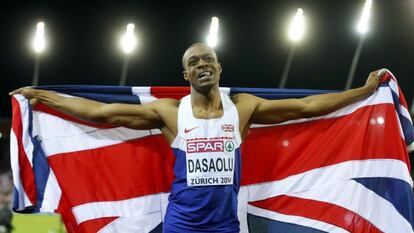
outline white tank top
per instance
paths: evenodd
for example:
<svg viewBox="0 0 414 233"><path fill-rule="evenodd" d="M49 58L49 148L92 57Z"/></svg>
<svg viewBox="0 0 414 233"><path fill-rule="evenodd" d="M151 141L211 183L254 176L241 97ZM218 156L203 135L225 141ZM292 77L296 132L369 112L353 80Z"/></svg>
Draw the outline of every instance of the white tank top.
<svg viewBox="0 0 414 233"><path fill-rule="evenodd" d="M175 177L169 198L169 203L164 221L164 231L169 232L205 232L205 228L212 232L239 232L239 223L237 215L237 197L240 185L241 162L240 149L241 139L239 129L239 116L235 106L227 95L220 93L223 110L223 114L220 118L206 119L198 119L193 116L190 95L182 98L178 112L178 133L171 146L175 156L174 173Z"/></svg>
<svg viewBox="0 0 414 233"><path fill-rule="evenodd" d="M235 161L235 152L239 147L241 143L241 138L239 130L239 117L237 109L231 100L227 95L220 92L223 110L223 114L220 118L204 119L195 118L193 114L190 95L184 97L181 101L178 112L178 133L171 146L185 152L186 156L186 170L187 186L231 185L234 183Z"/></svg>

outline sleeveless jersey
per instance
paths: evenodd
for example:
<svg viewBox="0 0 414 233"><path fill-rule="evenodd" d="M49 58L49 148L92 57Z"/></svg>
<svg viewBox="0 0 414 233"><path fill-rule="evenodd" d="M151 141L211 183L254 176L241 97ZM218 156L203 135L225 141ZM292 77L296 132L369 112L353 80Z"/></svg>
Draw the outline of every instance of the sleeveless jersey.
<svg viewBox="0 0 414 233"><path fill-rule="evenodd" d="M240 173L241 165L240 150L241 138L239 130L239 116L235 106L227 95L220 93L223 111L223 115L219 118L207 119L196 119L193 115L190 95L183 98L180 103L178 113L178 133L171 146L176 157L174 168L175 179L173 183L166 214L164 221L164 232L179 232L183 233L194 232L239 232L239 223L237 215L237 199L240 183Z"/></svg>

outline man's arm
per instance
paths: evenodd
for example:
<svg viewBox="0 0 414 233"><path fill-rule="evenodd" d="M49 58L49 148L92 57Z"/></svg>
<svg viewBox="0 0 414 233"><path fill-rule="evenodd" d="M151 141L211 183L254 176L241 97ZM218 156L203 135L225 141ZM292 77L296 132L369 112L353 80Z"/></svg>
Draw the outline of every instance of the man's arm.
<svg viewBox="0 0 414 233"><path fill-rule="evenodd" d="M385 71L381 72L378 69L377 71L371 72L365 85L361 87L338 93L333 93L309 96L301 99L271 100L267 100L252 96L246 97L249 101L253 102L254 109L250 119L250 123L269 124L273 124L295 119L311 117L322 115L335 111L343 107L363 99L374 93L379 84L381 78L385 73Z"/></svg>
<svg viewBox="0 0 414 233"><path fill-rule="evenodd" d="M17 94L21 94L29 100L31 105L42 103L52 108L78 118L88 121L105 123L137 129L144 129L161 128L164 124L163 120L157 112L158 108L166 107L165 105L169 105L171 100L159 100L146 104L141 105L137 104L107 104L82 98L74 97L65 97L50 91L40 90L29 88L21 88L10 93L10 95Z"/></svg>

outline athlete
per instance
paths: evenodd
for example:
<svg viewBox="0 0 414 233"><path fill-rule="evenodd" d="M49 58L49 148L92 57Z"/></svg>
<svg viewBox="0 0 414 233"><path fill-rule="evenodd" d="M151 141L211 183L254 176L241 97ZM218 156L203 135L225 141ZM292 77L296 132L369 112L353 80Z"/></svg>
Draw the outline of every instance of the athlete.
<svg viewBox="0 0 414 233"><path fill-rule="evenodd" d="M31 101L32 106L38 103L45 104L55 109L87 121L102 122L134 129L146 129L159 128L172 148L176 157L174 168L175 178L172 187L164 223L164 232L239 232L239 224L237 216L237 195L239 190L241 166L239 147L251 124L274 124L294 119L318 116L332 112L340 108L370 96L378 87L383 71L375 71L370 74L364 86L339 93L315 95L300 99L268 100L242 93L229 97L219 91L219 84L222 68L214 51L203 43L195 43L186 50L182 58L184 79L191 84L191 94L178 101L174 99L159 99L149 103L140 105L122 104L106 104L81 98L67 98L49 91L26 88L21 88L9 94L21 94Z"/></svg>

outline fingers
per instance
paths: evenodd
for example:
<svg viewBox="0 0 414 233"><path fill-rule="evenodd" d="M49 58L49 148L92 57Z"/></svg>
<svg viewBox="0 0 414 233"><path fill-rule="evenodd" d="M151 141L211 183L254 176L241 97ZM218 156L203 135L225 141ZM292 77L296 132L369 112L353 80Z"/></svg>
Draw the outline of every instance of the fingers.
<svg viewBox="0 0 414 233"><path fill-rule="evenodd" d="M23 91L24 93L24 89L25 90L33 88L31 86L27 86L25 87L19 88L10 92L9 93L10 96L17 94L22 94Z"/></svg>
<svg viewBox="0 0 414 233"><path fill-rule="evenodd" d="M31 106L35 106L38 102L38 99L34 98L32 99L30 99L29 102Z"/></svg>
<svg viewBox="0 0 414 233"><path fill-rule="evenodd" d="M384 68L379 70L378 69L377 76L380 77L381 77L388 72L388 69Z"/></svg>
<svg viewBox="0 0 414 233"><path fill-rule="evenodd" d="M377 80L381 80L386 73L389 72L388 69L384 68L382 69L376 70L370 73L369 78L370 79Z"/></svg>
<svg viewBox="0 0 414 233"><path fill-rule="evenodd" d="M14 90L11 92L9 92L10 97L11 96L16 94L20 94L21 93L23 88L19 88L19 89Z"/></svg>

